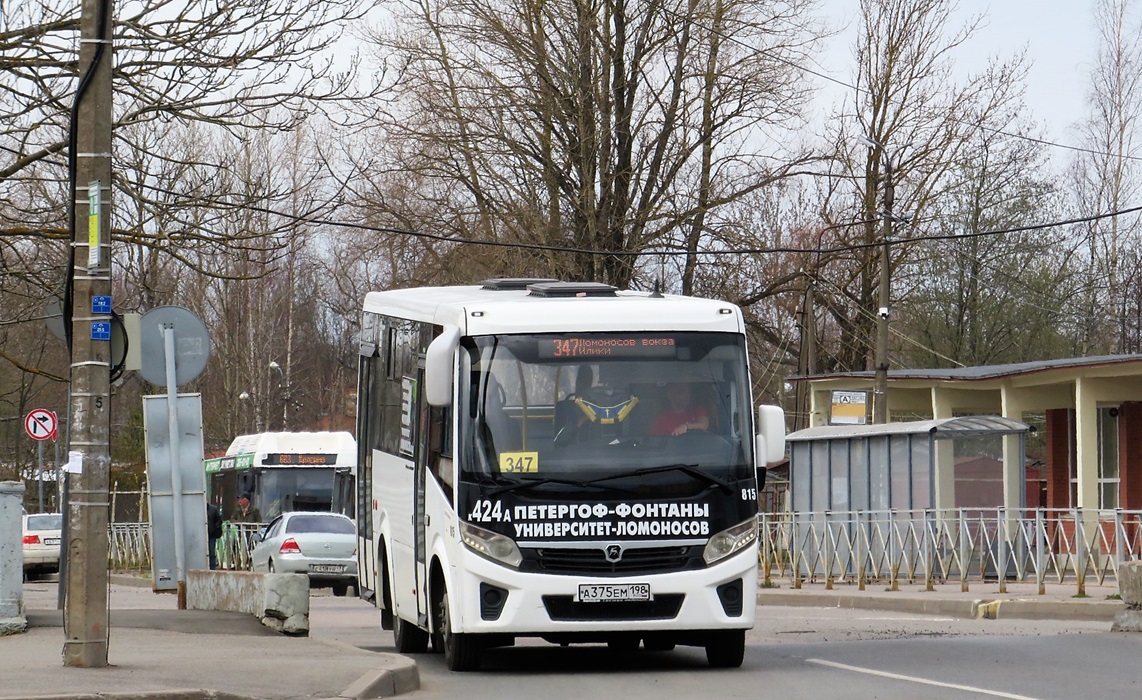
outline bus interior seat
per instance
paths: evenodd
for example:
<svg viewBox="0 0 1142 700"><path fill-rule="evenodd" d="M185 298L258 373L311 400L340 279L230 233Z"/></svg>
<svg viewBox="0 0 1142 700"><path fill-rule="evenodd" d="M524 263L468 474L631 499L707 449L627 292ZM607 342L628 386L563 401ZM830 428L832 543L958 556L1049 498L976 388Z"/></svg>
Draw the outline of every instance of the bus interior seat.
<svg viewBox="0 0 1142 700"><path fill-rule="evenodd" d="M485 392L484 411L485 423L490 433L488 437L496 453L519 450L519 424L509 416L506 407L506 396L502 386L493 374L488 374Z"/></svg>

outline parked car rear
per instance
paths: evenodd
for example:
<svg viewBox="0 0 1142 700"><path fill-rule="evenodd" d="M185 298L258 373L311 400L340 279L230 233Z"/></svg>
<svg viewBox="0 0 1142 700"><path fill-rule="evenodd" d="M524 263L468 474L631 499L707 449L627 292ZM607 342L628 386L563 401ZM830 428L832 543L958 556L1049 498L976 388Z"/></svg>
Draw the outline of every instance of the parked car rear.
<svg viewBox="0 0 1142 700"><path fill-rule="evenodd" d="M356 585L358 572L356 557L357 540L354 522L346 516L336 513L306 512L286 512L271 520L251 554L251 567L254 571L272 573L303 573L309 576L311 588L331 587L334 595L345 596L350 584Z"/></svg>
<svg viewBox="0 0 1142 700"><path fill-rule="evenodd" d="M63 525L62 514L56 513L23 514L23 568L26 576L30 577L39 573L55 573L59 571L62 530Z"/></svg>

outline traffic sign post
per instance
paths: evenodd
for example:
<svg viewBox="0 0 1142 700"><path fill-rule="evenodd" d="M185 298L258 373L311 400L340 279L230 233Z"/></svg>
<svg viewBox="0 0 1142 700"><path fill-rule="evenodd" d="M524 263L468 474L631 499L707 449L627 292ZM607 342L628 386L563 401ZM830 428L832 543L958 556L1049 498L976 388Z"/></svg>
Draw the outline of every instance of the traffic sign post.
<svg viewBox="0 0 1142 700"><path fill-rule="evenodd" d="M37 480L39 513L44 511L43 473L43 440L56 440L58 427L58 418L55 412L44 409L32 409L25 418L25 429L28 435L37 441Z"/></svg>
<svg viewBox="0 0 1142 700"><path fill-rule="evenodd" d="M38 441L53 440L57 437L58 418L55 412L44 409L32 409L25 418L25 430L30 437Z"/></svg>

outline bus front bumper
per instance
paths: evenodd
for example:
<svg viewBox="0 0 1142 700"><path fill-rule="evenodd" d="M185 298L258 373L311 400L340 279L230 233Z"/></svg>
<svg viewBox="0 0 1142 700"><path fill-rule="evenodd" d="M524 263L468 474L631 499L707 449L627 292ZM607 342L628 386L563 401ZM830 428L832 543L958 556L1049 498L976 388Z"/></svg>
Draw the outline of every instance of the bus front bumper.
<svg viewBox="0 0 1142 700"><path fill-rule="evenodd" d="M748 629L754 626L758 568L757 548L748 548L705 569L662 574L613 577L522 572L497 564L461 547L462 565L452 568L454 609L460 610L458 632L532 636L587 632L663 632L675 630L715 630ZM581 595L588 596L617 599L585 600Z"/></svg>

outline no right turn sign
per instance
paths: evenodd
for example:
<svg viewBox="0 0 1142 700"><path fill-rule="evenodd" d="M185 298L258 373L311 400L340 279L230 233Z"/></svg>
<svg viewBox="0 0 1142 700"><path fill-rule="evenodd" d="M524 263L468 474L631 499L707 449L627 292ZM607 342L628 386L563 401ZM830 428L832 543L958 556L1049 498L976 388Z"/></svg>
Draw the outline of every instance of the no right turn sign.
<svg viewBox="0 0 1142 700"><path fill-rule="evenodd" d="M55 412L44 409L34 409L26 416L25 423L25 428L28 435L36 440L44 440L55 439L57 432L57 416Z"/></svg>

